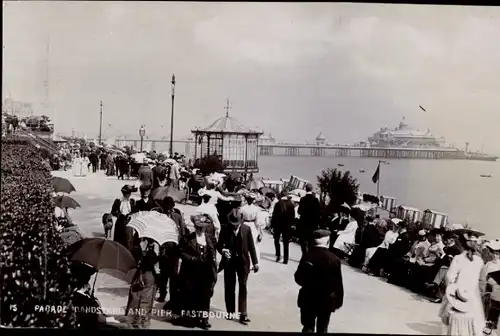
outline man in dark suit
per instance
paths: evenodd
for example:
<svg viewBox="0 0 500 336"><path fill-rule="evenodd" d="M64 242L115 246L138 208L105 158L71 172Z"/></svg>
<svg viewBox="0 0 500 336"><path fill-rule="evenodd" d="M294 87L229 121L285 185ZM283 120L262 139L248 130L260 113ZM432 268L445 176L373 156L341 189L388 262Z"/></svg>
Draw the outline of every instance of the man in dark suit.
<svg viewBox="0 0 500 336"><path fill-rule="evenodd" d="M138 180L143 184L149 185L153 185L153 172L151 168L149 166L146 159L145 158L142 165L139 169L138 174Z"/></svg>
<svg viewBox="0 0 500 336"><path fill-rule="evenodd" d="M306 184L306 195L302 197L299 204L298 213L300 216L298 232L299 240L301 248L303 254L307 252L312 233L319 228L320 222L320 205L319 201L313 193L312 194L313 186L310 184Z"/></svg>
<svg viewBox="0 0 500 336"><path fill-rule="evenodd" d="M250 321L247 312L247 282L250 271L250 262L252 263L254 272L258 272L259 268L255 246L250 227L243 225L243 215L239 209L234 209L228 216L229 225L223 227L220 234L217 249L222 256L221 262L219 266L219 272L224 269L224 280L226 309L228 313L235 313L235 298L236 276L238 279L239 292L238 299L238 306L240 314L240 323L247 325Z"/></svg>
<svg viewBox="0 0 500 336"><path fill-rule="evenodd" d="M135 212L144 211L149 211L154 207L154 203L152 198L150 198L151 186L152 185L143 185L145 184L141 185L139 189L140 189L141 199L136 202L135 207Z"/></svg>
<svg viewBox="0 0 500 336"><path fill-rule="evenodd" d="M298 298L298 305L300 309L301 319L301 323L303 326L303 332L310 333L315 331L318 333L327 333L330 319L332 312L342 307L344 294L340 260L334 254L328 250L330 232L326 230L316 230L312 235L315 246L303 255L295 275L295 282L301 287Z"/></svg>
<svg viewBox="0 0 500 336"><path fill-rule="evenodd" d="M280 237L283 241L284 258L283 263L286 264L288 263L289 255L289 243L291 231L291 227L295 219L295 211L293 203L291 201L289 196L286 196L276 203L273 210L271 221L271 227L273 231L273 235L276 255L276 262L279 262L281 258Z"/></svg>
<svg viewBox="0 0 500 336"><path fill-rule="evenodd" d="M158 161L157 162L155 166L152 170L153 184L153 189L159 187L160 185L160 181L164 181L166 178L166 170L164 166Z"/></svg>
<svg viewBox="0 0 500 336"><path fill-rule="evenodd" d="M179 308L178 283L179 265L180 255L178 243L168 242L161 246L159 262L160 272L160 282L158 286L160 295L158 299L159 302L164 302L166 297L168 284L170 280L170 300L165 305L166 310L171 309L175 311ZM168 196L162 200L162 211L176 223L179 233L179 241L182 241L189 232L186 227L182 214L176 211L174 200Z"/></svg>

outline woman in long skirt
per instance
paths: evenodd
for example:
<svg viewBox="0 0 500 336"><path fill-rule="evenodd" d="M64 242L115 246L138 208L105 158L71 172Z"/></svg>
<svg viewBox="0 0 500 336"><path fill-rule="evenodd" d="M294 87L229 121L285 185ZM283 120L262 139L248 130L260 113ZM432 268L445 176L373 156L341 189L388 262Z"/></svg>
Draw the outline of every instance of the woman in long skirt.
<svg viewBox="0 0 500 336"><path fill-rule="evenodd" d="M216 265L216 250L214 240L205 235L206 228L212 225L212 221L209 215L202 214L191 216L191 220L195 227L195 232L191 233L182 240L179 245L182 261L179 274L180 296L183 299L181 304L184 312L200 312L206 316L185 316L178 321L189 327L199 327L203 329L209 329L211 326L209 322L210 301L213 294L213 285L217 278Z"/></svg>
<svg viewBox="0 0 500 336"><path fill-rule="evenodd" d="M113 240L121 244L130 249L129 238L127 235L126 225L130 217L130 214L134 212L135 205L135 201L131 197L132 191L130 186L126 185L121 189L122 194L122 198L114 201L112 208L111 213L116 219L114 227L114 231Z"/></svg>
<svg viewBox="0 0 500 336"><path fill-rule="evenodd" d="M82 176L82 160L78 152L76 152L74 157L72 161L72 171L74 176Z"/></svg>
<svg viewBox="0 0 500 336"><path fill-rule="evenodd" d="M461 244L466 249L462 253L456 256L452 261L446 276L447 287L447 294L443 300L439 315L442 321L447 327L447 335L474 336L481 336L486 323L479 286L479 279L484 263L482 259L478 254L477 235L471 233L467 233L460 236L459 240ZM460 308L457 304L465 305L463 295L467 295L467 312Z"/></svg>
<svg viewBox="0 0 500 336"><path fill-rule="evenodd" d="M247 204L241 207L241 212L243 216L243 223L251 228L252 235L254 242L255 247L258 261L260 261L260 250L259 245L262 240L263 236L263 227L261 221L258 221L258 214L261 210L254 203L255 197L254 193L246 195L246 200Z"/></svg>
<svg viewBox="0 0 500 336"><path fill-rule="evenodd" d="M126 310L126 314L129 318L129 322L133 328L144 329L148 328L150 326L151 314L157 288L156 284L157 280L157 275L155 269L155 265L158 259L156 254L153 250L149 250L139 264L138 269L132 281L129 293L129 297Z"/></svg>

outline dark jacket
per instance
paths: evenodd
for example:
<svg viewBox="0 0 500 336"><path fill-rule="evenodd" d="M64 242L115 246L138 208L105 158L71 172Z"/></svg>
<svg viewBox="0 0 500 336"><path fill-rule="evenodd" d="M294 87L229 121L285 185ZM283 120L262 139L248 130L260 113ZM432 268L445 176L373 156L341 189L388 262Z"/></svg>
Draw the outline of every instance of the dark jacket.
<svg viewBox="0 0 500 336"><path fill-rule="evenodd" d="M298 304L299 308L320 312L325 310L333 312L343 306L344 293L340 260L331 252L327 248L319 247L314 247L307 251L303 256L295 273L295 282L301 287L298 298Z"/></svg>
<svg viewBox="0 0 500 336"><path fill-rule="evenodd" d="M407 231L398 236L395 242L389 246L388 252L390 253L393 258L401 258L409 252L411 248L412 244L412 242L410 238L410 233Z"/></svg>
<svg viewBox="0 0 500 336"><path fill-rule="evenodd" d="M146 203L142 198L135 203L135 205L134 212L145 211L151 211L155 206L154 202L151 196Z"/></svg>
<svg viewBox="0 0 500 336"><path fill-rule="evenodd" d="M275 204L272 215L271 222L271 227L275 230L282 231L290 229L295 219L295 211L293 203L289 200L282 200Z"/></svg>
<svg viewBox="0 0 500 336"><path fill-rule="evenodd" d="M238 235L235 235L232 225L228 225L222 228L217 245L218 252L223 256L219 266L219 272L224 269L229 261L222 253L223 248L231 251L231 257L232 261L241 262L241 265L246 273L250 273L250 261L254 266L258 263L256 251L250 227L242 224L240 226Z"/></svg>
<svg viewBox="0 0 500 336"><path fill-rule="evenodd" d="M158 165L156 165L156 166L152 168L152 172L153 184L152 183L153 188L159 187L159 180L162 180L166 178L166 168L162 166Z"/></svg>
<svg viewBox="0 0 500 336"><path fill-rule="evenodd" d="M301 198L299 205L298 212L300 216L300 220L301 226L300 231L304 233L311 233L319 228L320 222L320 204L318 199L312 194L308 194Z"/></svg>
<svg viewBox="0 0 500 336"><path fill-rule="evenodd" d="M140 169L139 167L138 176L138 180L139 180L144 184L151 185L152 187L153 183L153 173L152 169L148 166L144 166L144 164Z"/></svg>
<svg viewBox="0 0 500 336"><path fill-rule="evenodd" d="M182 240L179 245L180 251L180 257L182 261L179 276L180 277L179 282L183 290L188 292L192 291L199 292L197 291L206 292L201 294L207 294L210 298L212 293L208 293L212 287L212 283L217 279L216 262L216 247L213 240L211 240L207 235L206 240L207 244L204 253L202 254L197 243L195 232L191 233Z"/></svg>

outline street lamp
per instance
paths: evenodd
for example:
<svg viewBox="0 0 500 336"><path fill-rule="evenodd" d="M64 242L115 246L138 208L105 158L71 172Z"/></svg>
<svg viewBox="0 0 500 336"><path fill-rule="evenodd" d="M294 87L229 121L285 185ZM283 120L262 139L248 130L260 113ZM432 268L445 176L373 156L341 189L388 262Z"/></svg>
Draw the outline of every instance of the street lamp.
<svg viewBox="0 0 500 336"><path fill-rule="evenodd" d="M139 130L139 134L141 139L140 146L140 152L144 151L143 150L143 140L146 132L145 127L143 124Z"/></svg>
<svg viewBox="0 0 500 336"><path fill-rule="evenodd" d="M175 74L172 75L171 86L171 97L172 101L171 106L171 120L170 139L170 147L169 151L170 153L170 157L174 156L173 155L173 131L174 125L173 127L174 119L174 109L175 89L175 83L176 85L175 78Z"/></svg>

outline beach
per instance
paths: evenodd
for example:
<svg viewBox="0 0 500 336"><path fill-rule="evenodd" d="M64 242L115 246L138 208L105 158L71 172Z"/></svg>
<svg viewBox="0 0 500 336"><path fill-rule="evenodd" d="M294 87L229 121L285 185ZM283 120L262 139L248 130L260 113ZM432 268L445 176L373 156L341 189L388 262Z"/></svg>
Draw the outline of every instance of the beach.
<svg viewBox="0 0 500 336"><path fill-rule="evenodd" d="M415 207L422 210L431 209L448 214L451 224L461 224L465 223L486 233L486 238L500 238L500 226L496 225L497 208L500 197L500 162L489 162L458 160L405 160L387 160L389 165L381 165L380 184L380 194L391 197L396 197L397 205L403 205ZM292 174L307 180L315 185L322 170L330 167L350 172L358 180L361 192L376 195L377 185L372 182L371 178L377 167L378 159L353 157L295 157L259 156L259 176L274 179L284 178L288 180ZM482 178L481 174L492 175L492 178ZM344 164L343 168L337 165ZM365 172L361 173L362 168Z"/></svg>
<svg viewBox="0 0 500 336"><path fill-rule="evenodd" d="M438 318L439 305L431 303L425 298L393 285L387 284L385 280L369 276L344 264L342 268L345 293L344 306L332 315L329 332L342 333L376 333L399 334L442 334L442 325ZM220 318L211 318L212 330L298 332L302 329L297 301L299 287L295 284L293 275L297 267L301 253L298 245L290 244L290 261L288 265L275 262L273 241L271 236L266 233L261 246L261 271L250 274L248 286L248 302L249 316L252 322L247 326ZM70 171L55 171L52 175L68 178L78 190L70 195L80 203L81 208L70 210L70 216L87 237L103 237L103 230L101 220L102 214L110 211L113 200L119 196L121 186L125 184L134 184L136 180L120 181L115 177L106 177L102 171L82 177L73 177ZM95 294L107 312L119 314L126 306L129 286L126 282L108 274L100 273L97 278ZM151 328L171 330L184 329L183 327L174 326L168 322L169 315L161 312L162 303L155 303L156 312L151 322ZM223 288L223 274L220 273L211 305L214 314L225 311ZM187 220L194 208L188 205L177 205Z"/></svg>

